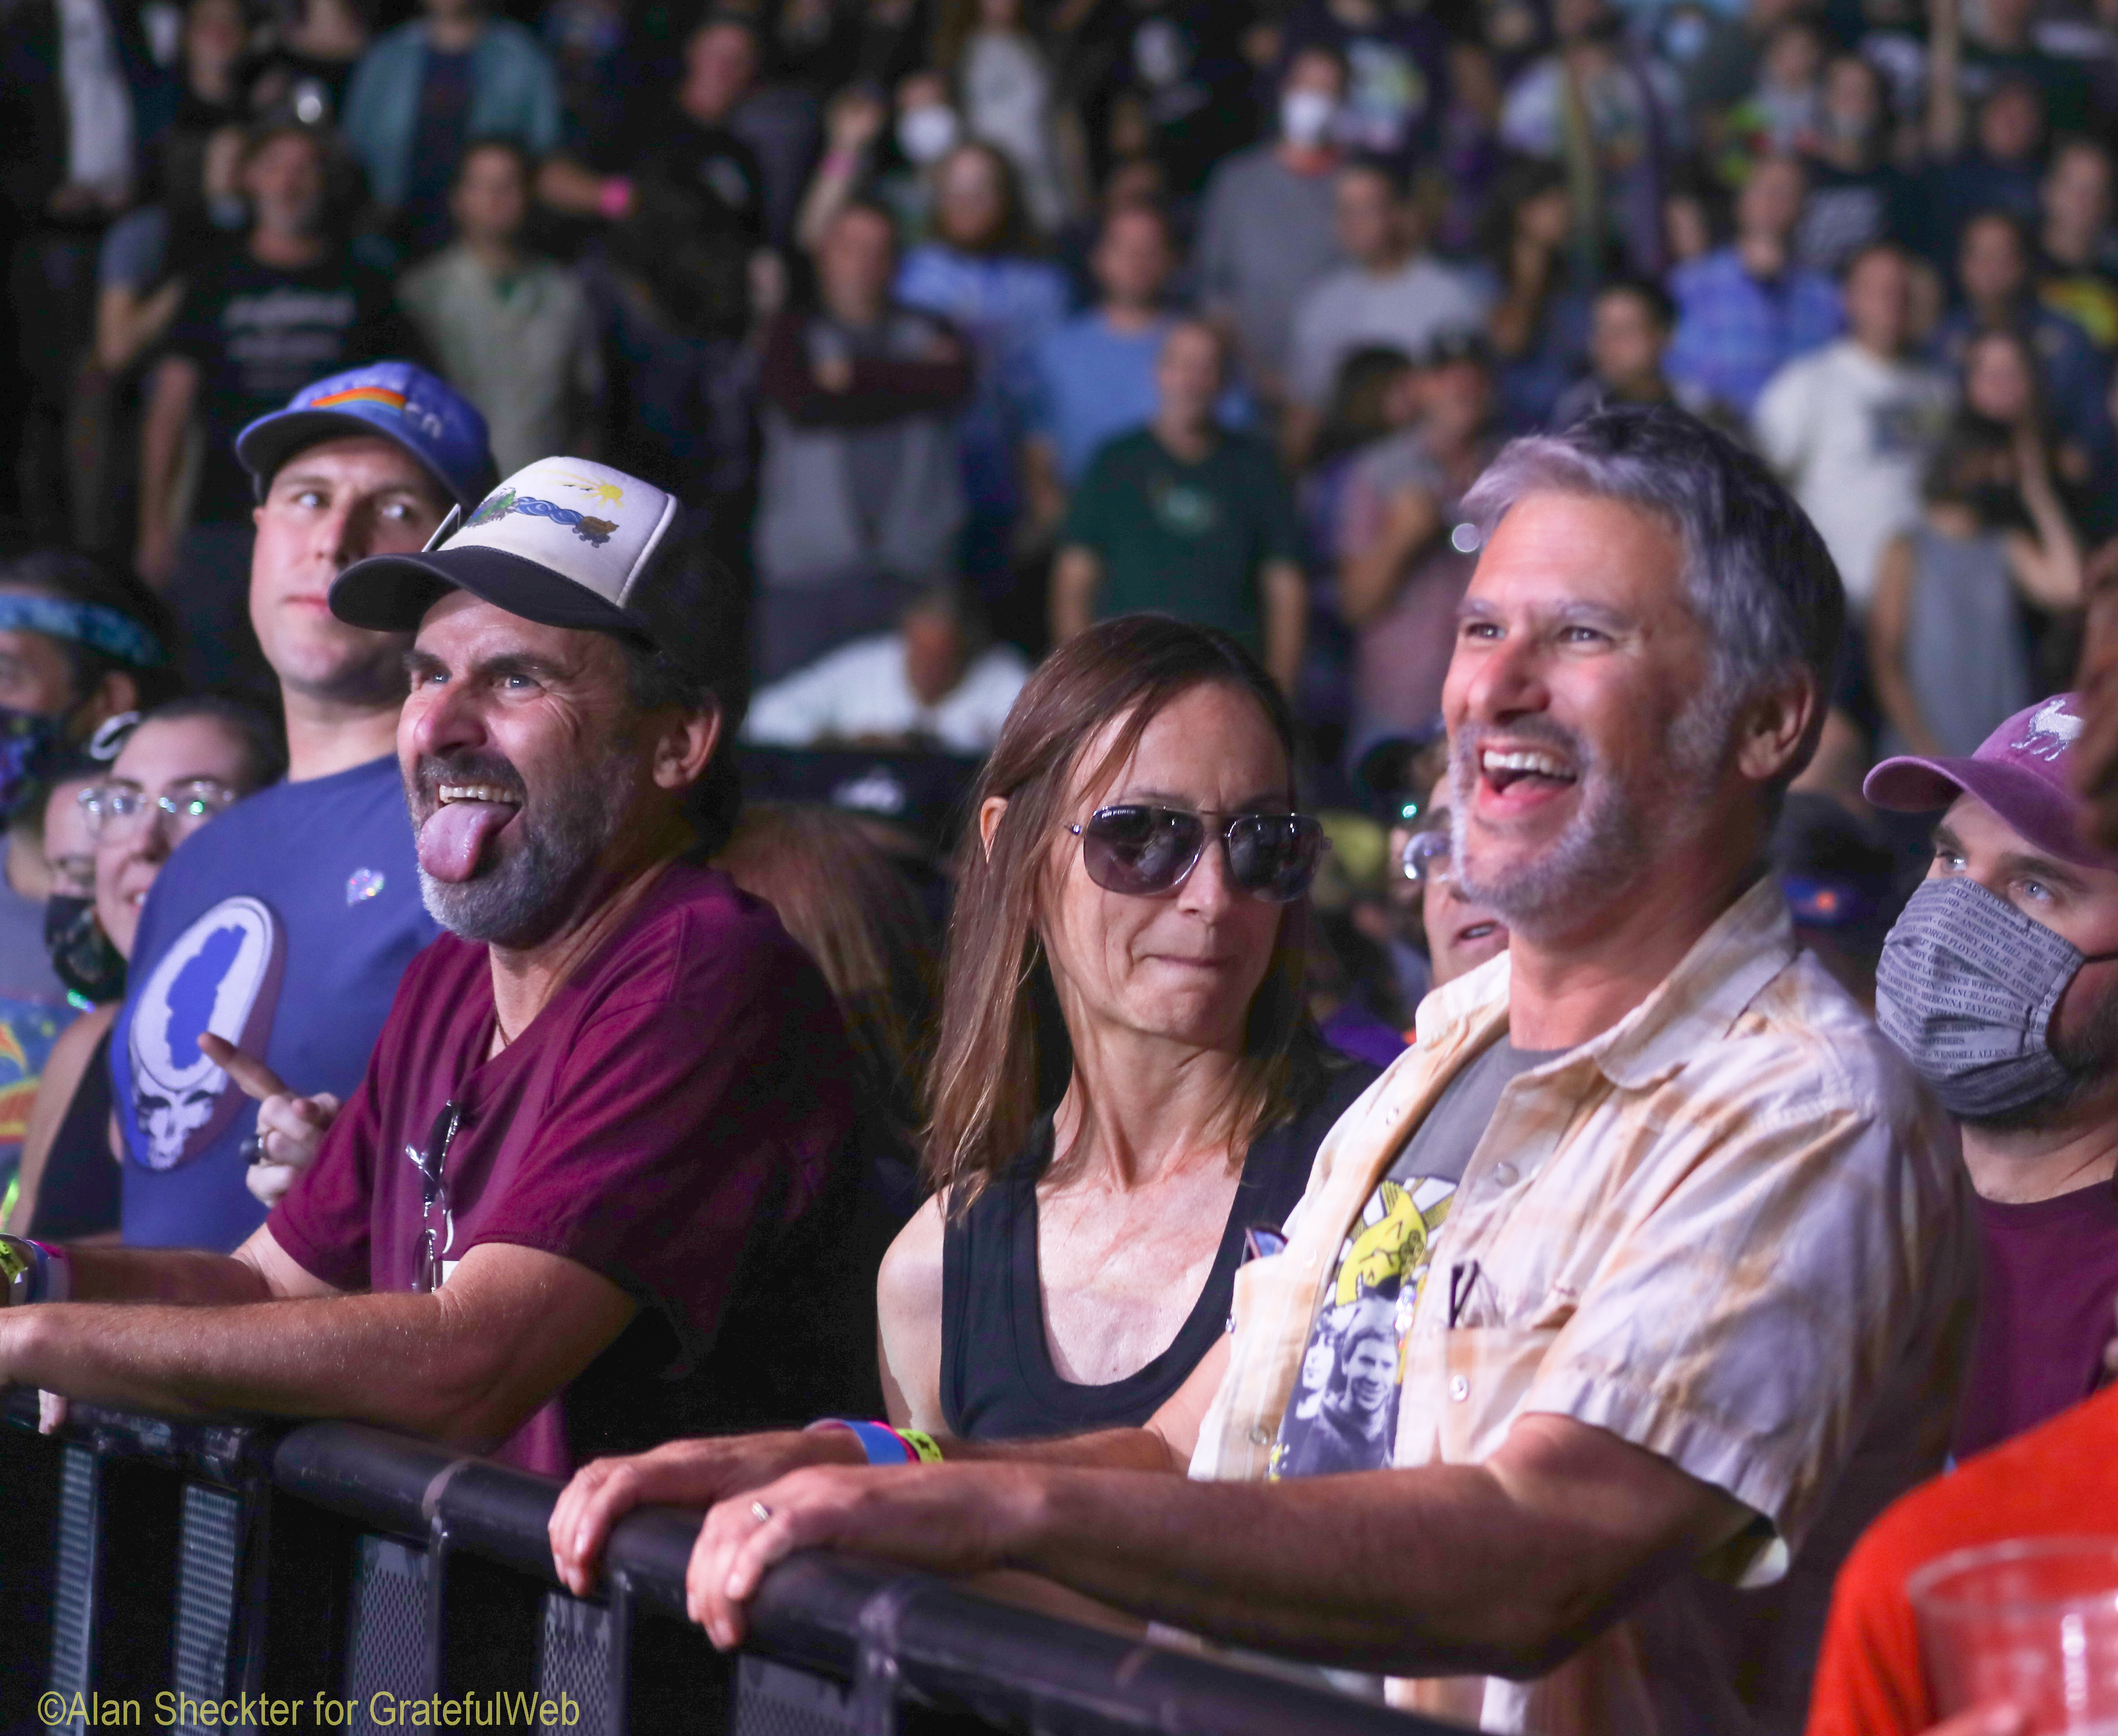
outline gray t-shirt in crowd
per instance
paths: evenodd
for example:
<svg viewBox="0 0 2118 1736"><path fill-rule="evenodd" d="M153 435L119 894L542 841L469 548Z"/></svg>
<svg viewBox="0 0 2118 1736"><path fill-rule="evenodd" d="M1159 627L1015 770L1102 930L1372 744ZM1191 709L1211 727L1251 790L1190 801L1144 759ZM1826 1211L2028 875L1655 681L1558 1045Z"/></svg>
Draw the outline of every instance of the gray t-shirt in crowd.
<svg viewBox="0 0 2118 1736"><path fill-rule="evenodd" d="M1518 1075L1555 1059L1561 1051L1523 1051L1505 1037L1473 1060L1450 1081L1373 1193L1342 1249L1330 1303L1317 1316L1302 1368L1299 1388L1283 1418L1269 1473L1274 1478L1385 1468L1390 1461L1402 1378L1401 1345L1429 1266L1431 1244L1505 1087Z"/></svg>
<svg viewBox="0 0 2118 1736"><path fill-rule="evenodd" d="M1195 252L1200 299L1209 309L1232 311L1247 361L1276 373L1285 367L1296 306L1305 292L1341 261L1334 229L1334 173L1301 174L1286 166L1270 142L1235 155L1216 168L1208 184Z"/></svg>

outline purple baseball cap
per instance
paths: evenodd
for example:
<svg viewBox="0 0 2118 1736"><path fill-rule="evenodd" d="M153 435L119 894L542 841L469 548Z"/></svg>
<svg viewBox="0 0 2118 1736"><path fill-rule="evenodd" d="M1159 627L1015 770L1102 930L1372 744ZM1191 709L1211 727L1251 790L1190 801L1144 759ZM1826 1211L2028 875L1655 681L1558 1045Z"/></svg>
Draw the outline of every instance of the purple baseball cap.
<svg viewBox="0 0 2118 1736"><path fill-rule="evenodd" d="M1903 812L1945 809L1962 792L1979 799L2017 833L2051 856L2085 866L2118 869L2118 854L2100 851L2084 840L2079 826L2083 806L2069 779L2069 756L2084 726L2079 695L2067 692L2042 701L2007 719L1968 757L1930 758L1907 755L1886 759L1869 772L1863 786L1865 796L1878 807Z"/></svg>
<svg viewBox="0 0 2118 1736"><path fill-rule="evenodd" d="M253 477L261 501L276 470L298 451L326 440L357 434L380 435L404 448L468 511L483 499L497 481L485 419L474 405L439 378L408 361L387 361L326 376L300 390L285 408L251 422L236 436L235 455Z"/></svg>

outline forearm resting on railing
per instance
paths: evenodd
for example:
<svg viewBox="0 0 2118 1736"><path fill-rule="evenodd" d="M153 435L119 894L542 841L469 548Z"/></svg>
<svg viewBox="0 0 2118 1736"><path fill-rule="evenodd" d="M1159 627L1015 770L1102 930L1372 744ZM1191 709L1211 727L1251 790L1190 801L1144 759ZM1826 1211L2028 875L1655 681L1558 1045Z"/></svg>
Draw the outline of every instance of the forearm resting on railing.
<svg viewBox="0 0 2118 1736"><path fill-rule="evenodd" d="M0 1311L0 1384L32 1385L77 1401L136 1406L177 1415L236 1413L354 1420L414 1433L476 1452L490 1450L590 1363L629 1321L635 1305L617 1286L571 1260L507 1244L474 1247L441 1290L269 1299L252 1296L234 1305L71 1302Z"/></svg>

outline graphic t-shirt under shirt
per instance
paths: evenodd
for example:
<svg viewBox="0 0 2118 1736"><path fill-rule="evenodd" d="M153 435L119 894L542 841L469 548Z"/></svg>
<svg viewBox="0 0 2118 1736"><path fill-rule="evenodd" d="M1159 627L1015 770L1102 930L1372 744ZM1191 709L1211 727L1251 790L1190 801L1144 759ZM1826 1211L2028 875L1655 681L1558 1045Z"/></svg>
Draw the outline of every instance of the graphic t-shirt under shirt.
<svg viewBox="0 0 2118 1736"><path fill-rule="evenodd" d="M364 1080L269 1222L275 1240L308 1272L344 1291L413 1290L425 1218L421 1164L446 1106L460 1116L441 1157L445 1211L437 1226L442 1282L476 1246L503 1243L557 1254L599 1273L640 1303L640 1313L576 1380L530 1418L496 1456L518 1466L563 1476L579 1461L682 1435L798 1424L830 1410L841 1367L872 1378L872 1267L859 1271L809 1238L847 1182L853 1110L849 1051L830 990L768 906L741 893L719 872L676 864L664 870L614 934L560 986L530 1026L493 1057L494 1004L488 949L444 935L407 970ZM867 1305L859 1328L823 1342L849 1289Z"/></svg>
<svg viewBox="0 0 2118 1736"><path fill-rule="evenodd" d="M254 1129L257 1106L198 1050L197 1036L210 1027L261 1059L294 1090L349 1099L360 1083L406 966L441 930L423 908L398 762L394 753L329 776L281 783L239 802L178 848L163 866L144 907L110 1055L113 1097L125 1150L123 1230L127 1244L233 1250L264 1221L265 1209L247 1190L242 1143Z"/></svg>
<svg viewBox="0 0 2118 1736"><path fill-rule="evenodd" d="M1516 1076L1553 1059L1558 1052L1520 1051L1504 1037L1466 1065L1446 1087L1363 1208L1359 1228L1343 1243L1327 1305L1319 1311L1302 1367L1298 1392L1283 1415L1269 1474L1277 1478L1386 1468L1390 1461L1403 1374L1401 1346L1428 1271L1431 1244L1448 1214L1454 1194L1505 1087Z"/></svg>
<svg viewBox="0 0 2118 1736"><path fill-rule="evenodd" d="M2103 1378L2103 1353L2114 1332L2114 1301L2118 1301L2118 1195L2107 1180L2039 1202L2010 1204L1980 1198L1976 1202L1984 1267L1979 1322L1958 1407L1952 1449L1960 1460L2023 1432L2092 1394Z"/></svg>
<svg viewBox="0 0 2118 1736"><path fill-rule="evenodd" d="M248 523L254 499L251 481L234 455L234 437L250 420L284 406L297 390L321 376L410 351L409 332L396 313L391 279L339 252L303 270L285 270L264 265L239 244L199 263L192 271L166 345L169 352L194 362L201 372L198 402L203 434L201 468L192 515L193 523Z"/></svg>

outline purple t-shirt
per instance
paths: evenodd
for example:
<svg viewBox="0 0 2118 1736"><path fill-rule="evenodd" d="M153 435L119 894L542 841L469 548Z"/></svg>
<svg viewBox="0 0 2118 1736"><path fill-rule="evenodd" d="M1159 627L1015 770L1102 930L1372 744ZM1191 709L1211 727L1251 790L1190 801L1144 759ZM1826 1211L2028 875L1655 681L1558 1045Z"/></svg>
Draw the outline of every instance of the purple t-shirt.
<svg viewBox="0 0 2118 1736"><path fill-rule="evenodd" d="M603 1276L639 1301L640 1313L578 1379L530 1419L496 1457L557 1475L582 1460L685 1434L807 1420L816 1397L802 1384L828 1355L872 1359L872 1341L855 1347L815 1341L835 1287L872 1285L873 1275L833 1261L812 1233L842 1193L852 1113L849 1052L830 990L769 907L740 893L720 873L678 865L664 870L627 921L559 990L525 1031L488 1060L495 1011L488 949L445 935L408 967L362 1083L331 1130L313 1168L298 1180L268 1221L280 1245L309 1272L343 1290L412 1289L423 1217L419 1161L445 1105L462 1111L443 1163L449 1209L442 1275L480 1244L509 1243L566 1257Z"/></svg>
<svg viewBox="0 0 2118 1736"><path fill-rule="evenodd" d="M2090 1395L2102 1378L2103 1352L2114 1336L2114 1305L2118 1304L2118 1191L2106 1181L2045 1200L2018 1204L1977 1200L1984 1268L1979 1324L1957 1417L1954 1450L1958 1459L2019 1434Z"/></svg>

